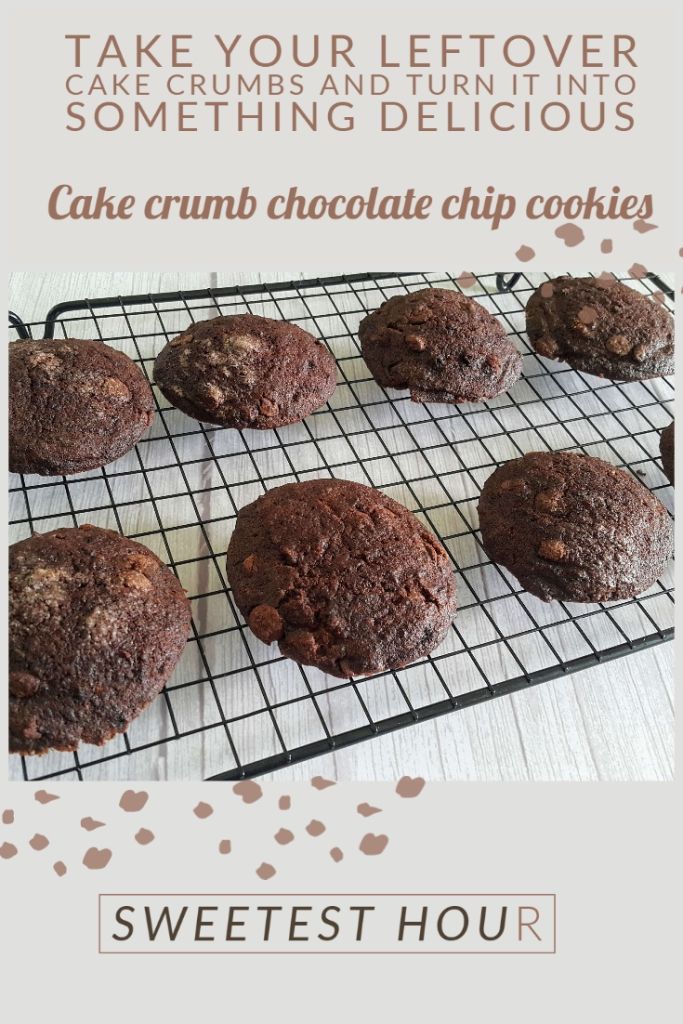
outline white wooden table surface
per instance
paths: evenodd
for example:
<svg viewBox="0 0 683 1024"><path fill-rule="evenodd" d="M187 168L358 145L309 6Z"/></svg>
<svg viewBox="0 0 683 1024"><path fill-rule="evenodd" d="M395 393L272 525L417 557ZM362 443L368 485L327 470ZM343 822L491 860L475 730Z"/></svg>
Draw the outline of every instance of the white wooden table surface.
<svg viewBox="0 0 683 1024"><path fill-rule="evenodd" d="M673 773L673 644L658 647L429 722L278 772L278 779L308 779L315 774L346 780L392 780L404 774L438 780L520 781L599 780L669 780ZM57 301L88 297L196 288L307 276L291 273L238 274L220 272L186 274L110 273L12 274L9 287L10 307L26 320L40 320ZM202 777L205 773L200 768L192 777Z"/></svg>

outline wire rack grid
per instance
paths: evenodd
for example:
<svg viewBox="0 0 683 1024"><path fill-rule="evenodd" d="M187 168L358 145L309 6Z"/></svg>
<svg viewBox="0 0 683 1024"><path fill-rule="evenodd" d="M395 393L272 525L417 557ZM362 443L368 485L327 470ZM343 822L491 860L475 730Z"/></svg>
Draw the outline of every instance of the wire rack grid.
<svg viewBox="0 0 683 1024"><path fill-rule="evenodd" d="M99 337L136 359L150 379L156 353L191 321L243 311L290 320L324 339L336 358L340 382L329 404L299 424L269 432L222 430L196 422L170 406L156 390L157 415L152 429L129 454L103 469L67 478L11 477L11 539L87 522L117 530L151 548L177 573L193 604L192 635L176 671L160 697L123 734L102 747L82 746L77 753L11 759L10 777L28 779L236 779L257 775L582 669L670 639L673 633L673 581L671 569L648 591L634 600L591 605L542 602L522 590L510 574L487 559L478 535L477 500L484 481L500 463L532 450L584 451L632 471L673 511L673 495L659 463L659 433L672 417L673 387L668 379L622 384L584 375L536 356L523 333L527 297L547 275L477 275L466 283L448 273L384 273L170 294L87 300L55 306L44 323L11 322L10 336ZM322 475L350 479L377 487L411 509L440 539L454 560L460 607L446 641L428 657L403 670L343 681L291 662L253 636L235 608L225 574L225 554L238 509L272 486ZM361 357L356 333L360 319L388 296L428 286L462 289L499 317L523 354L523 375L510 392L484 405L420 405L376 385ZM659 278L621 279L671 308L672 292Z"/></svg>

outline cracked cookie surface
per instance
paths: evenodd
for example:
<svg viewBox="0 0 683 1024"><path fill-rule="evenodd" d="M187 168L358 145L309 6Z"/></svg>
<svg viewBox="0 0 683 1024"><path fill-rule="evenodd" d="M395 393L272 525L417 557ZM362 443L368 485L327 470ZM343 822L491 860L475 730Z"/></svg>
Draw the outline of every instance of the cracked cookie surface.
<svg viewBox="0 0 683 1024"><path fill-rule="evenodd" d="M9 648L9 732L11 753L38 754L51 750L74 751L82 742L100 745L124 729L160 692L180 657L190 631L190 605L176 576L147 548L114 532L89 525L34 535L10 547L9 597L10 605Z"/></svg>
<svg viewBox="0 0 683 1024"><path fill-rule="evenodd" d="M510 388L519 377L522 363L521 355L507 337L503 326L481 304L455 290L429 288L403 295L393 296L361 321L359 332L363 356L375 380L384 387L409 390L414 402L456 403L475 402L493 398Z"/></svg>
<svg viewBox="0 0 683 1024"><path fill-rule="evenodd" d="M613 278L582 278L560 277L541 285L529 299L526 309L526 322L529 339L537 352L547 358L565 361L575 369L608 379L629 381L671 375L674 368L674 322L670 313L656 302Z"/></svg>
<svg viewBox="0 0 683 1024"><path fill-rule="evenodd" d="M508 569L526 590L545 601L599 602L633 597L649 588L663 572L673 550L673 524L664 506L646 487L626 472L596 458L568 452L533 452L500 466L485 482L479 502L479 517L483 547L491 559Z"/></svg>
<svg viewBox="0 0 683 1024"><path fill-rule="evenodd" d="M9 464L13 472L53 475L74 474L105 465L127 453L144 434L153 420L154 401L151 389L142 371L127 355L97 340L33 340L13 341L9 347Z"/></svg>
<svg viewBox="0 0 683 1024"><path fill-rule="evenodd" d="M267 644L278 642L281 653L302 664L314 666L334 676L347 677L402 667L432 651L444 638L455 613L456 583L449 557L437 539L406 508L373 488L345 480L312 480L274 488L240 511L227 553L228 576L237 605L257 637Z"/></svg>
<svg viewBox="0 0 683 1024"><path fill-rule="evenodd" d="M294 324L247 314L235 314L196 323L168 343L155 359L154 380L170 403L196 420L239 429L270 429L298 422L324 404L331 397L336 385L336 363L326 347L311 335Z"/></svg>

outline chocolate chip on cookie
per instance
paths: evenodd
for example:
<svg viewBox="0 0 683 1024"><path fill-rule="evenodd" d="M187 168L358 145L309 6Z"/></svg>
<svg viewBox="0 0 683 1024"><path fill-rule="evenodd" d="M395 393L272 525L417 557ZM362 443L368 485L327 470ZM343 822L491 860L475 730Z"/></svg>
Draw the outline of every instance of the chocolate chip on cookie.
<svg viewBox="0 0 683 1024"><path fill-rule="evenodd" d="M453 403L476 402L493 398L510 388L520 375L522 361L520 353L508 339L502 325L483 306L458 291L434 288L392 297L363 319L359 328L362 354L375 380L386 388L409 389L412 401Z"/></svg>
<svg viewBox="0 0 683 1024"><path fill-rule="evenodd" d="M673 550L673 527L666 509L648 489L628 473L596 458L573 453L531 452L498 468L485 482L478 507L483 547L491 559L508 569L530 593L546 601L596 602L630 598L648 589L663 572Z"/></svg>
<svg viewBox="0 0 683 1024"><path fill-rule="evenodd" d="M100 341L64 339L35 341L23 340L12 342L9 347L9 462L11 471L51 476L79 473L105 465L127 453L147 430L153 419L153 395L144 374L128 356Z"/></svg>
<svg viewBox="0 0 683 1024"><path fill-rule="evenodd" d="M455 613L456 582L449 558L438 540L404 507L373 488L349 481L320 479L285 485L271 490L240 511L227 553L227 573L237 605L257 637L267 644L277 642L282 653L300 663L314 666L340 678L398 668L430 653L444 638Z"/></svg>
<svg viewBox="0 0 683 1024"><path fill-rule="evenodd" d="M331 397L336 385L336 367L333 357L322 343L294 324L247 314L218 317L194 324L167 344L155 359L154 380L170 403L195 419L226 427L272 429L299 421L320 407Z"/></svg>

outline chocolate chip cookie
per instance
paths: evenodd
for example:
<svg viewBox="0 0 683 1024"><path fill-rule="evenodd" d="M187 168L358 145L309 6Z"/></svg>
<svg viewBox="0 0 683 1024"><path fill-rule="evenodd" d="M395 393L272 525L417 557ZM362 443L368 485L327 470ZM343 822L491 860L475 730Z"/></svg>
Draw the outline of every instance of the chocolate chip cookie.
<svg viewBox="0 0 683 1024"><path fill-rule="evenodd" d="M669 375L674 370L674 322L669 312L659 304L612 278L583 278L561 277L542 284L529 299L526 309L527 334L536 351L546 358L564 361L577 370L612 380L629 381Z"/></svg>
<svg viewBox="0 0 683 1024"><path fill-rule="evenodd" d="M234 428L272 429L299 421L320 407L331 397L336 385L336 367L333 357L321 342L294 324L247 314L218 317L194 324L167 344L157 357L154 366L154 380L169 402L190 416L201 421Z"/></svg>
<svg viewBox="0 0 683 1024"><path fill-rule="evenodd" d="M150 386L141 370L127 355L97 340L16 340L9 345L9 464L12 471L50 476L75 474L105 465L127 453L144 434L153 420L154 401Z"/></svg>
<svg viewBox="0 0 683 1024"><path fill-rule="evenodd" d="M485 482L478 507L483 546L491 559L507 568L529 592L545 601L599 602L630 598L648 589L662 573L673 551L673 526L666 509L650 491L628 473L596 458L573 453L531 452L498 468Z"/></svg>
<svg viewBox="0 0 683 1024"><path fill-rule="evenodd" d="M278 642L281 654L340 678L398 668L428 654L444 639L456 609L456 584L449 558L439 541L406 508L373 488L345 480L319 479L274 488L240 511L227 553L228 576L237 605L254 634L266 644Z"/></svg>
<svg viewBox="0 0 683 1024"><path fill-rule="evenodd" d="M185 646L191 623L190 605L176 576L147 548L111 531L89 525L34 535L10 547L9 706L10 752L27 755L44 753L49 750L74 751L81 742L100 745L122 731L156 697L171 674Z"/></svg>
<svg viewBox="0 0 683 1024"><path fill-rule="evenodd" d="M662 465L665 473L671 484L674 485L674 470L675 466L674 451L674 423L673 421L661 432L660 439L660 450Z"/></svg>
<svg viewBox="0 0 683 1024"><path fill-rule="evenodd" d="M375 380L385 388L408 389L414 402L454 403L475 402L493 398L510 388L519 377L522 363L521 355L507 337L503 326L483 306L458 291L434 288L392 297L363 319L359 328L362 354Z"/></svg>

